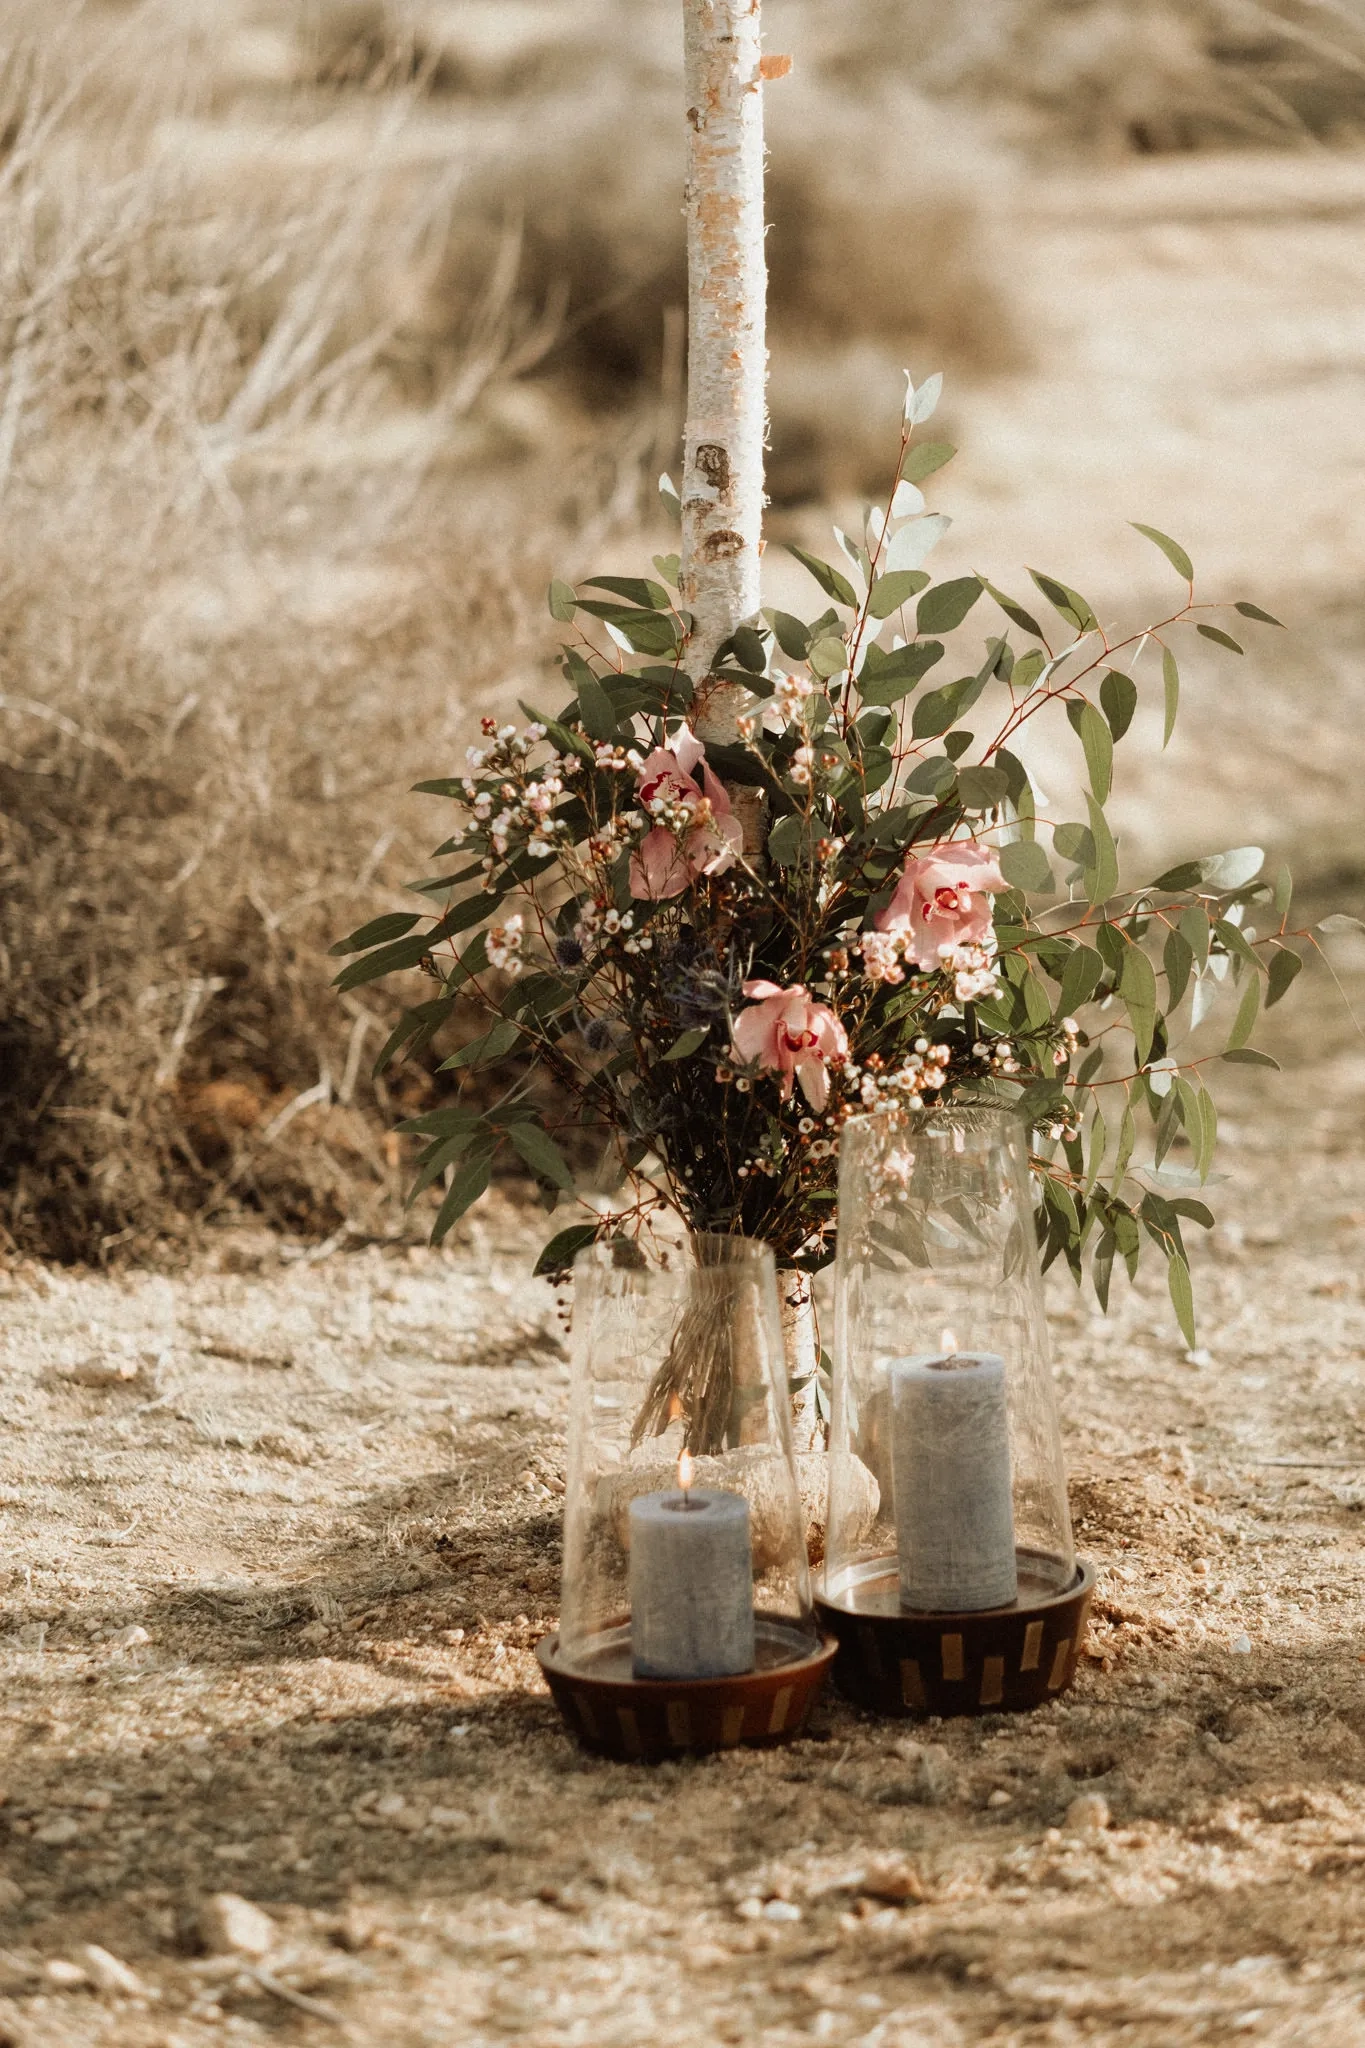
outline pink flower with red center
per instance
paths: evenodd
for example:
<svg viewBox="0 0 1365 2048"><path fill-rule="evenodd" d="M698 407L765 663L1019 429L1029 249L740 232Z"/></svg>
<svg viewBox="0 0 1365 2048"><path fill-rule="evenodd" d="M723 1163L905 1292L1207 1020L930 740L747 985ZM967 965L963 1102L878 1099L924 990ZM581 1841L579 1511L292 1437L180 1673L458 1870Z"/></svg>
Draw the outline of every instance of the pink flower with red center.
<svg viewBox="0 0 1365 2048"><path fill-rule="evenodd" d="M830 1008L812 998L803 984L785 988L764 979L745 982L742 992L753 1001L734 1022L731 1047L738 1061L776 1071L782 1076L781 1097L788 1100L796 1080L808 1102L817 1111L825 1108L829 1091L827 1062L846 1059L848 1048L846 1032Z"/></svg>
<svg viewBox="0 0 1365 2048"><path fill-rule="evenodd" d="M943 842L922 855L908 857L893 899L873 920L879 931L903 933L906 956L921 968L937 969L945 956L964 944L994 949L991 896L1008 888L994 852L971 843Z"/></svg>
<svg viewBox="0 0 1365 2048"><path fill-rule="evenodd" d="M640 767L636 788L643 806L651 815L657 803L673 814L673 821L656 823L633 854L630 866L630 889L635 898L658 901L678 896L698 877L720 873L732 865L743 846L743 832L723 785L706 764L704 744L684 724L670 747L654 749ZM695 825L684 821L695 816Z"/></svg>

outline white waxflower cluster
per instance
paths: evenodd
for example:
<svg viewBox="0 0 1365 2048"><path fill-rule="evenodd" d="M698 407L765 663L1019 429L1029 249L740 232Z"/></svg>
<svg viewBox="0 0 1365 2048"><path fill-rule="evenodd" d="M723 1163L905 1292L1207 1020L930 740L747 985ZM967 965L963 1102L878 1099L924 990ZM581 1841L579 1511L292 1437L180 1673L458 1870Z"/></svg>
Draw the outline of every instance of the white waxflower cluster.
<svg viewBox="0 0 1365 2048"><path fill-rule="evenodd" d="M524 934L524 921L522 913L514 913L501 924L491 927L487 935L486 950L490 966L516 976L524 964L520 956Z"/></svg>
<svg viewBox="0 0 1365 2048"><path fill-rule="evenodd" d="M993 999L1001 993L998 967L993 948L971 944L961 944L940 949L940 962L943 970L953 975L953 994L956 1001L962 1003Z"/></svg>
<svg viewBox="0 0 1365 2048"><path fill-rule="evenodd" d="M619 744L608 742L598 742L594 750L595 765L598 769L617 773L636 772L643 766L643 757L635 747L623 749Z"/></svg>
<svg viewBox="0 0 1365 2048"><path fill-rule="evenodd" d="M770 708L779 715L785 726L803 719L806 701L815 691L816 685L811 677L779 674L774 677L774 689L769 702Z"/></svg>
<svg viewBox="0 0 1365 2048"><path fill-rule="evenodd" d="M641 812L632 810L620 813L605 821L590 838L588 844L590 856L601 865L610 865L625 845L633 840L645 821Z"/></svg>
<svg viewBox="0 0 1365 2048"><path fill-rule="evenodd" d="M472 773L461 780L461 792L475 825L486 834L491 853L484 863L486 874L492 872L498 859L505 857L513 845L523 843L534 858L546 857L571 835L569 827L553 815L555 805L564 792L566 776L578 772L577 757L553 754L529 776L526 763L531 750L546 737L546 728L534 722L521 731L511 724L499 727L485 717L481 726L491 745L467 749L466 762Z"/></svg>
<svg viewBox="0 0 1365 2048"><path fill-rule="evenodd" d="M906 978L903 962L907 934L900 931L878 932L864 932L855 943L854 949L861 955L865 978L872 983L900 984Z"/></svg>
<svg viewBox="0 0 1365 2048"><path fill-rule="evenodd" d="M934 1044L921 1036L898 1066L888 1071L879 1056L873 1054L861 1067L851 1063L843 1069L843 1080L854 1092L858 1104L865 1110L894 1107L916 1110L923 1108L925 1097L935 1095L945 1086L952 1057L951 1048L946 1044Z"/></svg>
<svg viewBox="0 0 1365 2048"><path fill-rule="evenodd" d="M714 823L714 811L709 797L678 787L671 787L647 801L645 808L649 819L676 834L684 834Z"/></svg>
<svg viewBox="0 0 1365 2048"><path fill-rule="evenodd" d="M992 1072L1011 1077L1019 1072L1020 1064L1015 1054L1013 1044L1005 1039L992 1042L979 1040L972 1045L973 1057L988 1064Z"/></svg>

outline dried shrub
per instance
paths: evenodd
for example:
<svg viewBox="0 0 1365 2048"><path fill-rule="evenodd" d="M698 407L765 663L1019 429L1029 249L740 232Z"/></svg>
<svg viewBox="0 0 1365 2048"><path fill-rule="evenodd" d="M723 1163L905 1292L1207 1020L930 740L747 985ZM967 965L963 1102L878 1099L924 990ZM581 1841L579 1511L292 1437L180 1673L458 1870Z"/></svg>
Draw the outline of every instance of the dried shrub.
<svg viewBox="0 0 1365 2048"><path fill-rule="evenodd" d="M0 106L15 110L0 179L0 487L5 513L0 560L0 1227L25 1249L87 1259L149 1249L243 1203L308 1234L379 1211L397 1184L366 1075L388 1017L383 1001L339 1006L324 949L380 881L413 872L428 849L421 807L400 797L434 742L450 746L526 645L523 579L541 566L522 529L514 550L498 519L472 520L439 474L446 441L501 369L511 333L487 304L478 349L430 369L435 405L418 417L404 406L400 286L420 257L421 215L445 194L403 172L398 232L393 171L382 150L338 152L304 179L230 148L205 165L186 146L164 151L117 67L102 125L81 104L100 45L83 16L68 47L15 45L0 84ZM281 157L309 133L306 108L275 134ZM184 111L173 50L165 111ZM118 18L109 47L127 52L130 19ZM418 1101L425 1081L416 1068L400 1083ZM451 689L450 650L459 637L459 690Z"/></svg>
<svg viewBox="0 0 1365 2048"><path fill-rule="evenodd" d="M936 0L910 11L891 0L861 0L824 31L830 68L858 80L881 80L889 67L913 78L925 92L983 108L1005 131L1048 147L1146 153L1246 144L1282 144L1357 134L1365 123L1365 11L1356 0L1021 0Z"/></svg>

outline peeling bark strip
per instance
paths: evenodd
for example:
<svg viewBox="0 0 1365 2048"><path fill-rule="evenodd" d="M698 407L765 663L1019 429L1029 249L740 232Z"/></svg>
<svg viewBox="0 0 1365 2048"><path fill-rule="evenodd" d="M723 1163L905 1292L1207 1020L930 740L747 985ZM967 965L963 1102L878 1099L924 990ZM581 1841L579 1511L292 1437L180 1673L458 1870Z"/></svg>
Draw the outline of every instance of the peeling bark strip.
<svg viewBox="0 0 1365 2048"><path fill-rule="evenodd" d="M689 369L682 498L681 598L696 620L687 665L696 680L705 677L718 647L758 610L766 379L762 84L759 0L683 0L688 124ZM700 707L696 726L704 739L733 742L740 689L721 687Z"/></svg>

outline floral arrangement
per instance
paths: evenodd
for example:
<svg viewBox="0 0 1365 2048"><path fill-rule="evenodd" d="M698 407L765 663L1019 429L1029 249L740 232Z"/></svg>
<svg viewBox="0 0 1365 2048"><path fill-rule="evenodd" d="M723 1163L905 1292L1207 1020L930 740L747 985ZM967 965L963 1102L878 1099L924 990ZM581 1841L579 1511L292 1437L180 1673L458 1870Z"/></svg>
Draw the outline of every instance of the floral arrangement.
<svg viewBox="0 0 1365 2048"><path fill-rule="evenodd" d="M955 451L917 435L938 397L938 378L909 393L893 483L859 536L836 532L841 564L794 549L829 602L809 620L771 609L736 631L701 678L688 674L690 620L677 597L678 557L656 557L657 579L605 576L549 591L570 695L553 716L524 706L525 726L488 721L462 772L418 787L455 805L458 823L437 854L458 864L415 888L432 909L381 916L342 941L341 989L420 966L437 986L405 1013L380 1055L378 1069L429 1044L466 1005L484 1027L444 1059L454 1099L399 1126L423 1139L413 1193L445 1178L435 1240L482 1195L500 1154L518 1153L554 1204L576 1197L565 1131L599 1133L618 1195L607 1214L585 1202L546 1246L536 1270L558 1274L597 1235L639 1236L664 1206L695 1230L765 1238L784 1268L813 1273L833 1257L839 1132L849 1117L890 1104L915 1117L944 1102L1015 1102L1031 1126L1043 1256L1089 1273L1105 1305L1116 1258L1134 1272L1144 1240L1166 1258L1174 1307L1189 1343L1195 1333L1184 1228L1214 1221L1198 1192L1213 1162L1218 1121L1207 1078L1216 1059L1275 1064L1251 1043L1260 1008L1283 997L1303 963L1289 927L1290 878L1266 879L1255 847L1185 862L1145 884L1123 886L1107 812L1115 755L1147 687L1160 692L1168 740L1178 711L1178 636L1191 631L1240 654L1225 613L1276 626L1258 605L1196 603L1192 564L1174 540L1140 525L1185 586L1168 613L1138 631L1113 632L1075 589L1030 571L1052 624L975 574L933 584L923 565L949 521L927 509L920 487ZM1069 721L1089 779L1084 820L1052 818L1018 751L1021 730L1046 714ZM1194 1053L1182 1048L1225 984L1239 991L1227 1039ZM990 615L983 647L950 682L928 682L981 604Z"/></svg>

